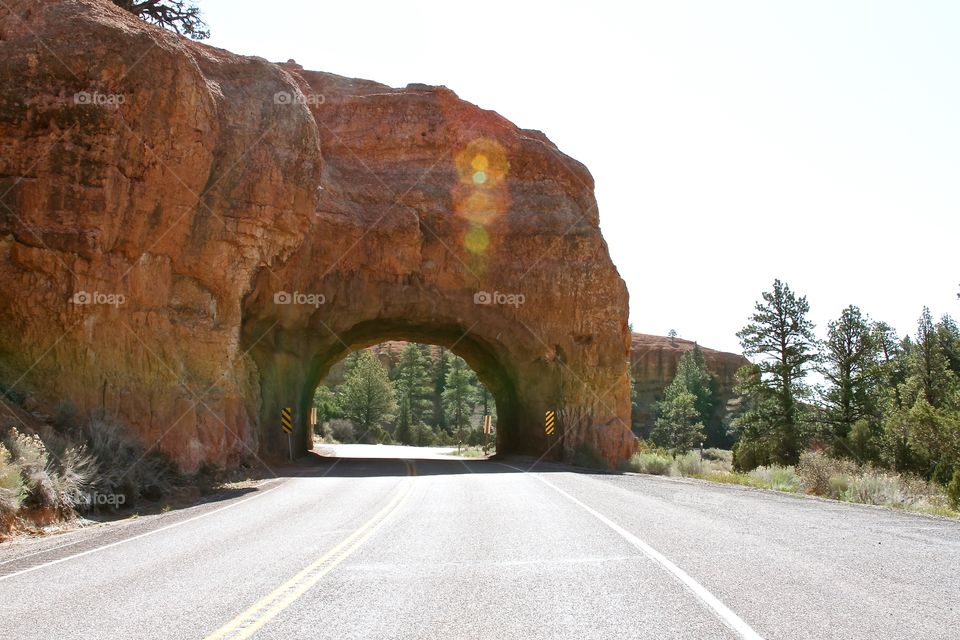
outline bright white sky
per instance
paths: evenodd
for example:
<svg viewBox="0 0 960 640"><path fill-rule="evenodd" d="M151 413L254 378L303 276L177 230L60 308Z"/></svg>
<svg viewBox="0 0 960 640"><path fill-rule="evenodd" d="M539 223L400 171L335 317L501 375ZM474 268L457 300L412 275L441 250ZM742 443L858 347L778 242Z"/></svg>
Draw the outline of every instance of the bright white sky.
<svg viewBox="0 0 960 640"><path fill-rule="evenodd" d="M758 1L483 1L326 2L318 0L198 0L213 33L210 44L280 62L292 58L305 67L402 86L414 82L449 86L462 98L498 112L522 127L543 130L564 152L587 164L595 178L603 232L630 295L634 330L665 335L669 328L708 347L740 351L736 336L760 295L778 276L809 299L819 331L849 303L910 333L925 303L937 314L959 315L960 230L960 2L853 0Z"/></svg>

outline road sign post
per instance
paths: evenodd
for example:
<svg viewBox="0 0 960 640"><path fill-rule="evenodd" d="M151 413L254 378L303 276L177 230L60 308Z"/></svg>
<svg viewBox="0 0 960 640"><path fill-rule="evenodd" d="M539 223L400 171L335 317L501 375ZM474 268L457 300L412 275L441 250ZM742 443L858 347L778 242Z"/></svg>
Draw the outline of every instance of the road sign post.
<svg viewBox="0 0 960 640"><path fill-rule="evenodd" d="M544 432L546 436L552 436L555 432L555 411L551 410L547 410L545 413Z"/></svg>
<svg viewBox="0 0 960 640"><path fill-rule="evenodd" d="M485 415L483 422L483 431L484 439L483 450L486 454L488 447L488 437L492 432L492 415Z"/></svg>
<svg viewBox="0 0 960 640"><path fill-rule="evenodd" d="M293 409L290 407L285 407L281 409L281 428L287 435L288 443L289 459L293 461L292 437L293 427Z"/></svg>

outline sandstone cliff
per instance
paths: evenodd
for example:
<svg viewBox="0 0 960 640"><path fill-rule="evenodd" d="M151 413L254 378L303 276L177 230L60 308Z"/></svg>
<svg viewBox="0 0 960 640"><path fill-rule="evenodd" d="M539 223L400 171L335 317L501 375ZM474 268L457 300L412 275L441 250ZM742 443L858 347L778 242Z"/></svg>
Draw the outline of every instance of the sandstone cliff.
<svg viewBox="0 0 960 640"><path fill-rule="evenodd" d="M635 387L635 404L632 418L635 431L645 437L649 435L655 421L655 403L662 398L662 393L674 378L681 356L694 348L694 342L678 338L672 340L667 337L637 333L633 333L631 343L631 366ZM719 351L700 346L707 367L714 379L715 384L716 410L706 427L709 445L729 447L731 442L724 432L721 422L724 417L726 403L734 397L735 371L750 363L743 355Z"/></svg>
<svg viewBox="0 0 960 640"><path fill-rule="evenodd" d="M144 24L104 0L11 0L0 5L0 227L0 382L28 390L48 413L58 402L71 402L84 415L109 414L190 470L205 461L231 466L245 456L279 455L286 445L276 425L280 406L297 408L297 446L310 446L305 416L313 386L347 349L394 338L445 344L467 359L501 403L499 449L571 457L580 446L594 448L612 464L634 450L629 421L627 294L600 233L592 178L584 166L563 154L541 133L519 129L495 113L462 101L449 89L416 85L398 89L213 49ZM560 409L566 438L547 437L542 430L543 410Z"/></svg>

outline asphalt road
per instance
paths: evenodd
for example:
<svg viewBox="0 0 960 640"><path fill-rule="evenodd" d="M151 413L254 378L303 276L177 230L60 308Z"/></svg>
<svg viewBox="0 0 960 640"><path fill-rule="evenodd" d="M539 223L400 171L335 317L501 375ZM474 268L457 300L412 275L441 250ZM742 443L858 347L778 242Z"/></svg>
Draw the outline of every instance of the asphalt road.
<svg viewBox="0 0 960 640"><path fill-rule="evenodd" d="M392 450L408 459L341 457L316 460L255 490L169 513L0 546L0 638L406 638L415 639L498 638L540 639L581 638L960 638L960 523L881 509L684 480L628 475L579 473L564 467L517 460L507 463L447 459L440 451ZM366 449L340 449L341 456L364 456Z"/></svg>

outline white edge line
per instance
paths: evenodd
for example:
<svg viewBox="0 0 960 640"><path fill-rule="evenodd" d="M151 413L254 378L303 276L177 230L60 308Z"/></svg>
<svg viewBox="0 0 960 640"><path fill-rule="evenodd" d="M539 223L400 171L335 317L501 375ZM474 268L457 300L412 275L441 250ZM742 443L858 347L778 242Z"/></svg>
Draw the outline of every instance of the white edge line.
<svg viewBox="0 0 960 640"><path fill-rule="evenodd" d="M217 509L177 522L108 544L85 551L21 570L16 572L0 576L0 582L34 571L111 548L183 525L229 509L260 497L283 486L287 482L280 482L279 484L264 491Z"/></svg>
<svg viewBox="0 0 960 640"><path fill-rule="evenodd" d="M499 464L532 476L582 508L620 535L648 557L659 564L676 578L719 616L724 623L746 640L764 640L748 624L693 578L658 551L639 538L583 502L541 477L504 463Z"/></svg>

